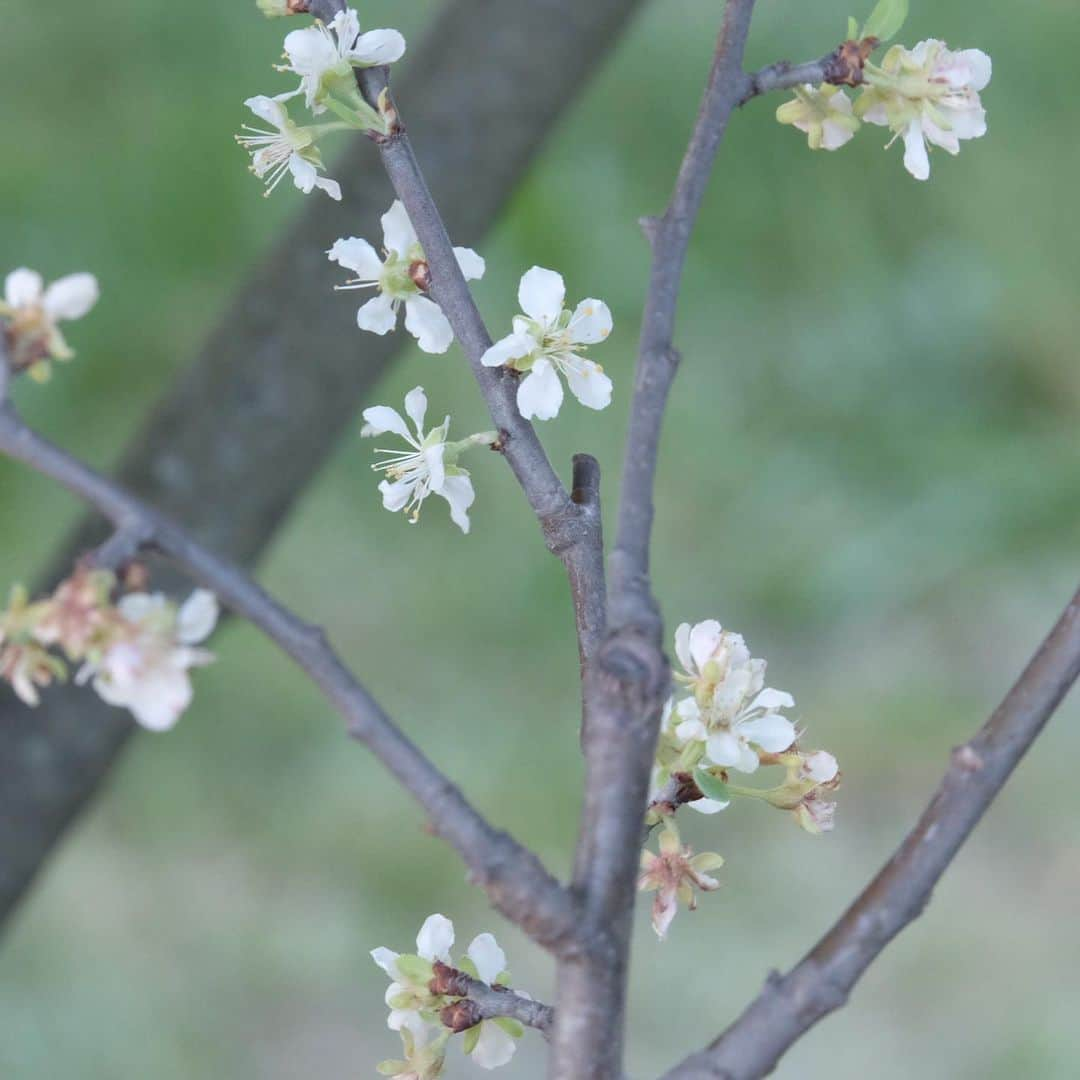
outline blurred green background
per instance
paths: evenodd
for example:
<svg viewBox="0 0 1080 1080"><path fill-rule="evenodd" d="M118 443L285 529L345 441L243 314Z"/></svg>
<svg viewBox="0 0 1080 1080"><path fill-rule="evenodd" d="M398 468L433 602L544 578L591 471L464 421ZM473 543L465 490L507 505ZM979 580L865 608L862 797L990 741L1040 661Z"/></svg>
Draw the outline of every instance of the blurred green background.
<svg viewBox="0 0 1080 1080"><path fill-rule="evenodd" d="M1080 164L1072 86L1080 8L1063 0L1031 0L1023 6L916 0L904 40L933 36L991 52L990 135L952 159L937 153L929 185L913 182L875 128L835 155L808 153L803 138L772 120L776 100L754 103L734 119L693 248L678 333L686 357L667 424L659 497L655 579L668 623L717 616L769 659L771 684L793 691L813 742L836 751L846 772L836 833L815 841L774 811L747 805L687 824L690 841L725 853L724 885L659 946L640 910L629 1052L633 1076L648 1077L716 1033L757 989L769 967L788 965L819 935L910 826L956 745L996 703L1074 587L1080 538L1075 193ZM6 1078L366 1077L397 1041L383 1026L384 977L366 956L379 943L403 949L433 909L454 917L462 943L490 928L508 948L516 983L548 998L553 986L547 958L490 912L449 851L423 833L420 813L342 730L318 696L250 629L232 625L215 640L221 662L197 676L197 703L171 736L139 738L93 810L72 833L0 946L0 1075ZM6 7L1 35L0 271L28 263L51 276L88 267L104 285L98 312L69 333L81 356L47 387L19 386L19 405L58 440L107 465L303 198L290 188L265 202L232 140L249 93L275 91L281 24L262 23L249 3L54 3ZM580 781L575 647L561 568L543 550L509 473L495 457L473 461L478 498L468 539L432 504L418 529L381 510L357 425L275 544L262 580L328 629L376 694L485 812L566 872L574 839ZM1073 762L1080 750L1077 702L1064 708L939 889L927 915L884 956L844 1010L798 1045L778 1071L786 1077L1068 1078L1080 1074L1075 914L1080 878ZM606 466L611 511L647 260L635 219L662 207L697 104L721 4L655 0L550 143L489 244L480 304L497 327L509 319L518 274L534 262L562 269L571 294L609 299L617 329L601 360L618 385L614 407L600 416L571 405L541 433L558 463L587 448ZM0 462L0 581L30 578L79 511L65 495ZM821 54L843 31L847 0L761 0L748 55L751 64ZM378 390L390 404L419 381L463 433L486 425L459 353L440 359L412 354ZM364 22L419 33L436 4L370 2ZM542 1043L531 1033L508 1075L540 1078ZM454 1055L450 1076L470 1074Z"/></svg>

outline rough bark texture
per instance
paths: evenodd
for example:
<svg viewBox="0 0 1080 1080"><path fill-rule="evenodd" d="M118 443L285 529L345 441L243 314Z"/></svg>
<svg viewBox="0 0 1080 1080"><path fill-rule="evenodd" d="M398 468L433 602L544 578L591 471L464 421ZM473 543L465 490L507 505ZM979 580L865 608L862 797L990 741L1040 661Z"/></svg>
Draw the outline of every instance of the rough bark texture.
<svg viewBox="0 0 1080 1080"><path fill-rule="evenodd" d="M357 336L353 307L331 291L335 276L324 254L346 218L357 235L374 234L392 195L376 153L361 137L332 172L344 182L344 207L314 196L304 204L303 215L252 276L194 364L164 397L121 459L118 474L125 484L179 520L212 549L246 565L257 559L367 393L401 346L402 338ZM414 49L399 88L433 190L459 243L475 243L495 217L543 138L641 3L632 0L454 0L444 11L423 45ZM125 714L99 704L87 695L59 689L33 713L6 696L0 707L0 920L11 912L56 840L94 793L133 729ZM101 529L88 521L53 559L41 582L50 582L68 570L73 556L101 539Z"/></svg>

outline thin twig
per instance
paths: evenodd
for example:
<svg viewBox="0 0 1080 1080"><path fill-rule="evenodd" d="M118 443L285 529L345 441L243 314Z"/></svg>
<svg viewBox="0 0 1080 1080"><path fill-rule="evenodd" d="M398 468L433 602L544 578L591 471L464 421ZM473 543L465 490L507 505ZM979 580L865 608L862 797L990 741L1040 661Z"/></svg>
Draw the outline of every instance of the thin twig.
<svg viewBox="0 0 1080 1080"><path fill-rule="evenodd" d="M484 1020L503 1017L514 1019L526 1026L540 1031L548 1037L554 1022L554 1011L552 1007L500 985L490 985L472 977L460 970L436 961L430 988L434 994L460 997L465 1000L448 1007L443 1014L444 1023L456 1031L463 1031Z"/></svg>
<svg viewBox="0 0 1080 1080"><path fill-rule="evenodd" d="M677 300L689 241L720 141L745 85L742 63L754 0L728 0L702 107L666 214L647 229L653 248L653 264L641 335L640 352L626 444L616 543L610 559L609 631L586 675L586 790L572 886L584 898L579 950L560 958L558 1013L553 1049L553 1075L570 1080L610 1080L621 1075L629 946L642 825L661 709L670 689L670 670L661 644L661 622L649 579L649 550L661 423L678 360L673 345Z"/></svg>
<svg viewBox="0 0 1080 1080"><path fill-rule="evenodd" d="M924 910L940 878L1080 674L1080 590L1017 681L983 728L969 741L952 752L950 767L923 815L892 858L819 943L787 975L772 974L759 996L711 1046L681 1063L665 1075L664 1080L755 1080L772 1072L782 1055L811 1027L845 1003L854 985L887 945Z"/></svg>
<svg viewBox="0 0 1080 1080"><path fill-rule="evenodd" d="M92 506L121 530L131 530L136 522L144 543L151 543L199 583L213 591L228 607L260 629L301 667L347 721L350 734L364 743L426 810L434 832L455 847L496 907L545 947L559 948L574 930L574 906L566 890L545 870L538 858L507 834L495 829L471 806L460 791L393 722L345 666L319 629L306 623L278 603L242 571L211 553L176 525L26 426L9 402L0 402L0 451L52 479Z"/></svg>

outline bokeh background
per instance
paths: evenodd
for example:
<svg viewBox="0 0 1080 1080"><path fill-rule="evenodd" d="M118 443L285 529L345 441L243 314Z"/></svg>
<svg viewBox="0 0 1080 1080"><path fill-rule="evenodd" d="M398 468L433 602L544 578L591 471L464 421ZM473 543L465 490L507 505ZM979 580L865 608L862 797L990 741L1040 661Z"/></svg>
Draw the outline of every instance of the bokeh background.
<svg viewBox="0 0 1080 1080"><path fill-rule="evenodd" d="M1072 87L1080 8L1061 0L1012 5L916 0L904 39L937 36L993 54L989 138L934 159L932 181L919 186L872 128L837 155L814 154L759 101L734 119L693 248L678 331L686 357L666 427L657 529L656 583L669 624L713 616L745 633L775 685L792 691L814 742L836 751L846 772L836 833L815 841L771 809L737 805L723 816L688 823L689 840L727 855L724 885L659 946L639 911L630 1046L632 1076L648 1077L716 1033L757 989L769 967L790 965L869 877L915 818L956 743L993 707L1075 585L1080 467L1075 181L1080 165ZM215 642L221 662L198 675L197 703L171 736L139 738L0 943L0 1076L18 1078L356 1077L397 1049L383 1022L383 977L366 956L379 943L404 949L431 910L453 916L462 942L490 928L509 949L516 982L542 997L552 992L548 959L489 911L449 851L423 833L421 815L341 728L318 696L249 629L232 624ZM245 95L273 88L282 23L262 23L249 3L53 3L6 7L0 44L0 268L94 269L105 291L97 313L70 333L81 355L47 387L19 386L20 404L36 423L101 465L110 462L302 198L290 188L265 202L232 140ZM435 504L417 529L381 510L357 424L275 544L261 578L328 629L376 694L488 815L566 871L575 831L580 781L574 644L561 567L543 551L508 472L496 458L475 460L474 534L464 539ZM1065 706L943 883L925 917L885 954L844 1011L803 1040L778 1070L786 1077L1065 1078L1080 1075L1075 768L1080 708ZM557 462L587 448L616 476L647 261L635 219L662 206L697 103L721 4L694 0L654 0L547 147L490 242L480 304L497 326L510 317L518 274L533 262L562 268L572 296L601 295L613 305L617 329L602 359L618 385L614 407L600 416L571 406L541 432ZM0 462L0 580L29 579L78 512L65 495ZM821 54L843 29L848 3L761 0L748 56L752 64ZM410 355L378 389L387 403L420 381L465 431L486 425L461 359ZM369 2L364 21L419 33L436 4ZM540 1040L531 1033L508 1075L541 1077Z"/></svg>

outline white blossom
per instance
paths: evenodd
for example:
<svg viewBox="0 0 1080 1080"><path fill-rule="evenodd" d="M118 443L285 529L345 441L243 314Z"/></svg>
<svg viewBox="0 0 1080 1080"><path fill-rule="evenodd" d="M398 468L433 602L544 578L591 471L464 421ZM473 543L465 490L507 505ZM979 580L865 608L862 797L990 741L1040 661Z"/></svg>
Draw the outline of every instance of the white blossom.
<svg viewBox="0 0 1080 1080"><path fill-rule="evenodd" d="M823 84L819 89L808 83L794 89L795 99L780 106L777 110L777 120L783 124L790 124L807 134L810 148L814 150L821 149L832 151L840 148L853 138L861 123L853 114L852 101L840 87Z"/></svg>
<svg viewBox="0 0 1080 1080"><path fill-rule="evenodd" d="M402 955L384 947L371 950L372 959L392 980L384 998L391 1011L387 1022L390 1029L401 1031L404 1027L414 1031L418 1024L422 1024L421 1010L429 996L426 986L418 986L399 965ZM417 956L430 963L438 961L448 964L455 937L453 923L442 914L433 914L425 920L416 938ZM397 1003L407 1001L404 1007Z"/></svg>
<svg viewBox="0 0 1080 1080"><path fill-rule="evenodd" d="M94 689L108 704L129 709L139 724L150 731L164 731L173 727L193 698L189 669L211 663L213 655L196 647L210 635L218 620L218 605L215 596L206 590L196 590L179 609L162 594L132 593L122 598L116 607L122 623L100 655L86 662L77 679L81 684L92 678Z"/></svg>
<svg viewBox="0 0 1080 1080"><path fill-rule="evenodd" d="M856 105L856 113L869 123L889 127L905 144L904 166L917 180L929 179L930 167L927 143L940 147L954 155L959 153L960 141L982 137L988 129L979 93L990 83L992 68L990 57L978 49L952 51L941 41L929 38L910 50L898 45L888 51L880 68L868 64L865 75L867 86Z"/></svg>
<svg viewBox="0 0 1080 1080"><path fill-rule="evenodd" d="M382 219L384 257L380 258L373 246L365 240L355 237L338 240L327 254L331 260L354 272L357 276L337 289L376 289L378 294L358 309L357 323L362 329L382 336L396 327L399 308L404 304L406 329L414 336L423 351L434 354L446 353L453 340L453 332L449 322L437 304L424 295L430 272L425 256L402 202L395 201ZM453 251L466 281L480 279L486 270L484 260L472 249L457 246Z"/></svg>
<svg viewBox="0 0 1080 1080"><path fill-rule="evenodd" d="M354 9L338 12L327 28L321 21L308 28L292 31L285 38L284 47L289 63L278 69L298 75L302 79L297 93L303 93L308 107L317 115L327 110L323 98L328 84L341 79L351 91L352 69L390 64L401 58L407 46L402 35L394 29L377 29L360 34L359 17Z"/></svg>
<svg viewBox="0 0 1080 1080"><path fill-rule="evenodd" d="M523 418L547 420L558 415L564 395L560 374L565 377L571 391L581 404L598 411L609 406L612 395L612 382L599 365L583 356L588 346L604 341L612 332L613 322L609 307L600 300L586 299L572 312L564 307L566 292L562 276L553 271L534 266L521 278L518 296L523 315L513 318L513 332L490 347L482 358L483 364L490 367L508 366L524 375L517 392L517 404Z"/></svg>
<svg viewBox="0 0 1080 1080"><path fill-rule="evenodd" d="M364 410L362 436L371 437L391 432L405 440L408 450L375 449L375 453L383 457L372 467L388 476L379 485L384 507L392 512L405 510L411 523L417 523L423 502L431 494L437 494L448 502L452 519L465 534L471 529L467 511L476 498L468 472L457 465L458 454L468 445L493 438L489 432L451 445L447 442L450 420L448 415L440 426L424 431L428 397L419 385L405 396L405 411L413 423L413 430L397 410L386 406L375 406Z"/></svg>
<svg viewBox="0 0 1080 1080"><path fill-rule="evenodd" d="M23 266L6 275L3 299L0 303L0 314L10 321L9 331L16 345L16 352L24 351L28 357L24 363L16 354L15 361L21 366L48 359L69 359L74 356L59 328L59 322L80 319L92 309L99 297L98 280L90 273L77 273L65 276L45 287L42 275Z"/></svg>
<svg viewBox="0 0 1080 1080"><path fill-rule="evenodd" d="M695 695L678 702L675 711L679 721L675 728L675 737L683 743L704 742L706 758L714 765L735 768L748 773L756 771L760 762L755 746L768 753L779 753L791 746L797 734L792 722L780 714L779 710L794 707L794 701L790 694L764 687L766 661L752 658L741 636L724 631L714 619L694 625L681 624L675 634L676 653L687 674L681 678L693 687ZM723 807L698 807L706 813Z"/></svg>
<svg viewBox="0 0 1080 1080"><path fill-rule="evenodd" d="M324 167L316 142L321 133L338 125L300 126L290 120L284 101L292 95L285 94L272 97L261 95L247 99L244 104L261 119L272 126L272 131L243 124L246 135L236 135L237 141L252 154L251 169L258 178L265 181L267 197L286 174L291 174L295 186L306 194L317 188L326 192L332 199L341 201L341 188L336 181L318 174Z"/></svg>

